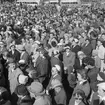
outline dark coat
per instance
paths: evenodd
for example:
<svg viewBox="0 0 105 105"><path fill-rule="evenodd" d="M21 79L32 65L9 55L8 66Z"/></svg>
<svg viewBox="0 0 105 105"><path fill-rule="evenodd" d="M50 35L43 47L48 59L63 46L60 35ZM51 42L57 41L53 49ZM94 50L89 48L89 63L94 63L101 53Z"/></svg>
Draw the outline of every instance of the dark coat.
<svg viewBox="0 0 105 105"><path fill-rule="evenodd" d="M97 90L97 76L99 72L99 69L97 68L92 68L94 69L90 69L88 72L88 76L90 81L90 86L92 90L96 92Z"/></svg>
<svg viewBox="0 0 105 105"><path fill-rule="evenodd" d="M26 96L22 99L18 99L17 105L33 105L33 100L28 96Z"/></svg>
<svg viewBox="0 0 105 105"><path fill-rule="evenodd" d="M77 89L80 89L84 91L86 97L88 97L90 93L90 86L88 81L83 82L82 84L78 83L77 84L75 88L74 87L73 95Z"/></svg>
<svg viewBox="0 0 105 105"><path fill-rule="evenodd" d="M73 51L76 55L78 51L81 51L81 47L78 45L74 46L76 47L72 47L72 53Z"/></svg>
<svg viewBox="0 0 105 105"><path fill-rule="evenodd" d="M20 55L19 51L15 50L13 55L11 50L9 53L10 55L14 60L16 62L18 62L20 59Z"/></svg>
<svg viewBox="0 0 105 105"><path fill-rule="evenodd" d="M48 73L48 60L45 58L43 58L39 56L36 62L36 69L38 73L39 79L41 83L44 81Z"/></svg>
<svg viewBox="0 0 105 105"><path fill-rule="evenodd" d="M60 92L56 94L54 98L57 105L66 105L66 103L67 99L66 94L63 88L62 88ZM54 104L53 103L53 105L54 105Z"/></svg>
<svg viewBox="0 0 105 105"><path fill-rule="evenodd" d="M0 105L12 105L10 101L8 100L9 101L4 101L0 102Z"/></svg>
<svg viewBox="0 0 105 105"><path fill-rule="evenodd" d="M91 44L86 45L88 46L83 46L82 51L83 51L85 55L90 57L92 54L92 48Z"/></svg>
<svg viewBox="0 0 105 105"><path fill-rule="evenodd" d="M55 57L51 57L51 67L56 66L54 65L59 65L61 68L60 75L62 78L63 74L63 64L60 59Z"/></svg>
<svg viewBox="0 0 105 105"><path fill-rule="evenodd" d="M80 61L77 57L75 60L74 69L77 70L82 68L84 66L80 65Z"/></svg>

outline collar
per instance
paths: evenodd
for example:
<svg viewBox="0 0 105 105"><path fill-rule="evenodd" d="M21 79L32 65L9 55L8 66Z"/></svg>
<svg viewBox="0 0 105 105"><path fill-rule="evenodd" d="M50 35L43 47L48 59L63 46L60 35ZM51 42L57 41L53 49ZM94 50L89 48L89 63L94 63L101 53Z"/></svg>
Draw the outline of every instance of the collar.
<svg viewBox="0 0 105 105"><path fill-rule="evenodd" d="M88 80L82 80L84 81L80 81L79 84L82 84Z"/></svg>

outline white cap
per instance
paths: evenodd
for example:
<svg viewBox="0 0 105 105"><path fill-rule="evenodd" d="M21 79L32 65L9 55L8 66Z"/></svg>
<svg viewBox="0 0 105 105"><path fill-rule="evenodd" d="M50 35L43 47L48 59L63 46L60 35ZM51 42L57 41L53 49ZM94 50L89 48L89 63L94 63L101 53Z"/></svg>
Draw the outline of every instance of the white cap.
<svg viewBox="0 0 105 105"><path fill-rule="evenodd" d="M41 44L40 41L36 40L38 41L34 41L36 42L34 43Z"/></svg>
<svg viewBox="0 0 105 105"><path fill-rule="evenodd" d="M21 59L23 60L19 60L20 65L21 64L25 64L25 60Z"/></svg>
<svg viewBox="0 0 105 105"><path fill-rule="evenodd" d="M55 65L56 68L59 72L61 69L62 68L58 65Z"/></svg>
<svg viewBox="0 0 105 105"><path fill-rule="evenodd" d="M84 54L81 50L80 52L79 50L78 55L83 55Z"/></svg>
<svg viewBox="0 0 105 105"><path fill-rule="evenodd" d="M74 40L76 43L80 41L79 40L75 38Z"/></svg>
<svg viewBox="0 0 105 105"><path fill-rule="evenodd" d="M26 84L28 80L28 76L26 76L22 74L20 75L19 76L18 80L20 84Z"/></svg>
<svg viewBox="0 0 105 105"><path fill-rule="evenodd" d="M59 43L56 45L60 46L65 45L63 43Z"/></svg>
<svg viewBox="0 0 105 105"><path fill-rule="evenodd" d="M105 90L105 82L101 83L100 82L97 86L104 90Z"/></svg>

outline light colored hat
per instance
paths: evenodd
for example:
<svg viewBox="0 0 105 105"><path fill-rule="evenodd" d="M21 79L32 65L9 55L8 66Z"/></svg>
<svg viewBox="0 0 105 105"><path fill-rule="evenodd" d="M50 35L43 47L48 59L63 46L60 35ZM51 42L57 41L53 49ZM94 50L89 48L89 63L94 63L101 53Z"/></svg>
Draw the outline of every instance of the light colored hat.
<svg viewBox="0 0 105 105"><path fill-rule="evenodd" d="M54 55L55 55L59 54L59 50L54 49L56 50L53 51Z"/></svg>
<svg viewBox="0 0 105 105"><path fill-rule="evenodd" d="M63 43L58 43L57 45L59 46L63 46L65 44Z"/></svg>
<svg viewBox="0 0 105 105"><path fill-rule="evenodd" d="M53 89L57 87L62 86L62 84L58 79L54 79L51 81L52 89Z"/></svg>
<svg viewBox="0 0 105 105"><path fill-rule="evenodd" d="M99 83L97 86L104 90L105 90L105 82L101 82L103 83Z"/></svg>
<svg viewBox="0 0 105 105"><path fill-rule="evenodd" d="M79 40L75 38L74 40L76 43L80 41Z"/></svg>
<svg viewBox="0 0 105 105"><path fill-rule="evenodd" d="M67 46L63 48L66 50L67 49L71 49L69 48L71 47Z"/></svg>
<svg viewBox="0 0 105 105"><path fill-rule="evenodd" d="M61 69L62 68L58 65L55 65L56 68L59 72Z"/></svg>
<svg viewBox="0 0 105 105"><path fill-rule="evenodd" d="M25 47L22 45L18 45L17 48L17 50L21 51L25 51Z"/></svg>
<svg viewBox="0 0 105 105"><path fill-rule="evenodd" d="M41 95L45 94L45 91L42 84L39 82L31 82L33 83L29 86L28 90L32 93L33 93L38 96Z"/></svg>
<svg viewBox="0 0 105 105"><path fill-rule="evenodd" d="M85 54L81 51L77 51L79 52L76 54L80 55L84 55Z"/></svg>
<svg viewBox="0 0 105 105"><path fill-rule="evenodd" d="M21 59L23 60L19 60L19 64L25 64L25 60Z"/></svg>
<svg viewBox="0 0 105 105"><path fill-rule="evenodd" d="M40 41L39 42L38 40L34 42L40 45L41 44Z"/></svg>
<svg viewBox="0 0 105 105"><path fill-rule="evenodd" d="M0 45L4 45L5 44L1 41L0 40Z"/></svg>
<svg viewBox="0 0 105 105"><path fill-rule="evenodd" d="M22 75L24 74L20 74L18 78L18 82L21 84L26 84L28 81L28 76Z"/></svg>

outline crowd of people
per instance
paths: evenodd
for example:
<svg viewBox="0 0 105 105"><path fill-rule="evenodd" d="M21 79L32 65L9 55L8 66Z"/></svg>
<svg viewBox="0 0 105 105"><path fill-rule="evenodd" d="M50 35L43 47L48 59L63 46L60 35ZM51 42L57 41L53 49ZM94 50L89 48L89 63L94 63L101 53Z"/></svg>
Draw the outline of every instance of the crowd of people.
<svg viewBox="0 0 105 105"><path fill-rule="evenodd" d="M15 4L5 3L0 5L0 105L105 105L105 22L105 9L100 6L95 6L93 5L89 6L69 7L68 5L60 6L52 4L41 5L35 6L30 6L25 4L21 4L17 5Z"/></svg>

